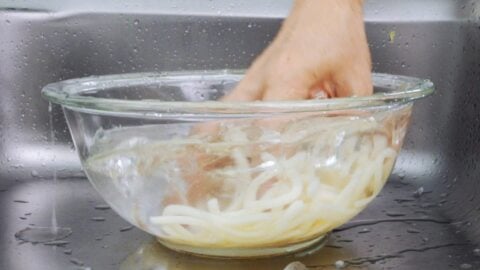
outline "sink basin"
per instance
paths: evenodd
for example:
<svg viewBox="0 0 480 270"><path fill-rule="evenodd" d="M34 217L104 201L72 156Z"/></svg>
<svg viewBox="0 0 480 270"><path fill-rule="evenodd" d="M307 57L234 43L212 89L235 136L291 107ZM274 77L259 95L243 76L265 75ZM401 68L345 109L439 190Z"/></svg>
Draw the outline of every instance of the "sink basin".
<svg viewBox="0 0 480 270"><path fill-rule="evenodd" d="M205 5L186 0L157 3L103 1L100 5L88 0L79 6L58 1L3 2L0 6L0 93L0 214L0 269L226 269L225 262L191 258L170 252L155 244L151 236L131 227L104 204L82 173L60 108L54 105L49 113L49 104L40 98L41 86L65 79L95 75L173 70L226 69L245 69L252 60L273 38L290 5L290 1L264 1L260 4L255 1L210 1ZM256 261L228 261L229 269L281 269L295 260L310 266L334 267L335 263L372 269L476 269L480 267L480 207L480 188L478 184L480 152L479 83L480 4L476 1L433 0L417 1L371 0L366 3L367 31L371 45L375 71L431 79L437 87L437 93L427 100L419 102L413 114L411 127L391 178L379 197L356 219L335 231L323 251L310 250L301 255ZM72 229L72 235L47 245L26 243L14 237L16 233L29 226L51 227L54 208L57 225Z"/></svg>

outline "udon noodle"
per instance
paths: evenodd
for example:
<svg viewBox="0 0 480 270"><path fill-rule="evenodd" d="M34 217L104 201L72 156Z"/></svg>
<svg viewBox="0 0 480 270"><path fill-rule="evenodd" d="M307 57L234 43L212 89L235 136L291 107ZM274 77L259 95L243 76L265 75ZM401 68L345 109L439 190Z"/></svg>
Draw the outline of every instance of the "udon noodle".
<svg viewBox="0 0 480 270"><path fill-rule="evenodd" d="M174 196L173 200L165 200L162 211L147 217L144 223L147 230L155 231L162 240L180 244L204 247L256 247L284 245L305 241L325 234L354 217L380 192L393 166L399 146L395 145L392 131L379 121L371 117L341 117L325 118L321 117L283 123L281 128L261 127L255 128L237 123L223 125L217 137L206 139L201 136L189 136L172 140L148 142L127 150L139 157L134 169L145 178L161 175L166 176L175 188L169 189ZM185 156L195 159L208 159L207 165L186 165ZM187 192L194 193L197 186L207 186L209 189L198 190L197 199L191 201ZM193 179L182 171L192 170ZM201 182L191 187L192 181ZM193 153L203 153L200 158Z"/></svg>

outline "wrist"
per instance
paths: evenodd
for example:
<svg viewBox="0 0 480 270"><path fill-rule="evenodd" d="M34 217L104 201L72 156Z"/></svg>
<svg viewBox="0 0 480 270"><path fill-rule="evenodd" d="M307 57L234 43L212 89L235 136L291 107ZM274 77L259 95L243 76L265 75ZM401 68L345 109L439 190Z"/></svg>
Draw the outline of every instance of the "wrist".
<svg viewBox="0 0 480 270"><path fill-rule="evenodd" d="M293 12L294 12L299 9L304 9L306 8L311 9L318 10L318 8L324 8L328 9L333 7L337 7L339 6L345 8L358 9L358 8L362 9L363 8L364 0L296 0L294 1Z"/></svg>

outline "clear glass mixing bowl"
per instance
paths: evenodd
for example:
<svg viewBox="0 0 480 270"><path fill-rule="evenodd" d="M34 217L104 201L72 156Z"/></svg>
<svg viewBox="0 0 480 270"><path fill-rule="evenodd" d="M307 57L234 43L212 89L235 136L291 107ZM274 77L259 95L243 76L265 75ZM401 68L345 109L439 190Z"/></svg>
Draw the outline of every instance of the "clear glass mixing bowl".
<svg viewBox="0 0 480 270"><path fill-rule="evenodd" d="M375 95L368 97L279 102L228 103L217 101L234 87L243 76L241 71L214 71L152 74L132 74L92 77L65 81L48 85L41 91L48 100L63 106L70 130L84 169L91 182L113 209L129 222L155 236L164 245L175 250L208 256L235 257L252 257L277 255L297 251L322 241L330 231L352 219L370 203L381 190L390 174L405 135L414 101L433 93L433 84L427 80L374 73Z"/></svg>

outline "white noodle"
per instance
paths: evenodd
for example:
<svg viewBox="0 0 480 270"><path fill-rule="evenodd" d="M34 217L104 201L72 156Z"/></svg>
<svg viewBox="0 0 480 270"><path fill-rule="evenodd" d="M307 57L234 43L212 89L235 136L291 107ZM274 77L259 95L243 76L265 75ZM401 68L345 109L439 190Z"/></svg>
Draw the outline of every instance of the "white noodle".
<svg viewBox="0 0 480 270"><path fill-rule="evenodd" d="M344 123L333 122L308 126L297 124L283 135L286 141L297 142L310 138L315 138L313 147L308 150L296 151L293 156L278 158L268 152L260 153L261 160L274 164L252 178L253 166L248 159L249 153L245 152L238 145L230 152L235 168L224 168L231 171L223 174L229 183L234 183L235 191L229 207L222 211L216 198L207 201L207 209L203 210L190 206L169 205L165 208L162 216L149 218L152 226L160 226L165 232L165 238L171 241L198 246L207 245L220 246L257 246L283 242L294 239L300 240L326 232L343 223L354 216L370 202L379 192L392 166L397 152L388 146L387 138L380 131L370 139L360 137L365 133L373 134L380 127L375 121L366 121L348 128ZM235 146L239 142L249 142L241 129L230 128L226 140L230 139ZM190 229L187 235L184 230L172 230L169 226L181 224L197 228L193 237ZM331 179L332 174L345 179L345 183L337 182L341 179ZM267 184L271 185L262 195L259 190ZM330 167L330 174L322 171L323 166ZM320 167L314 166L314 162L322 162Z"/></svg>
<svg viewBox="0 0 480 270"><path fill-rule="evenodd" d="M240 247L271 246L301 241L326 233L354 217L379 193L389 174L397 154L396 147L390 145L388 134L392 132L372 118L337 118L310 119L289 124L280 133L267 130L259 136L257 144L275 142L262 149L253 147L243 126L223 126L225 130L219 141L202 143L201 139L189 139L164 142L156 142L131 152L143 153L144 158L154 158L158 162L144 168L145 174L157 170L169 170L163 164L179 154L188 154L187 146L194 142L195 148L208 154L215 153L216 161L226 157L233 162L215 169L205 175L223 186L220 197L209 196L203 203L194 205L167 205L160 216L151 216L146 223L156 232L162 230L160 237L172 242L202 247ZM97 161L122 151L118 149L109 149L109 153L96 156ZM162 149L162 156L151 154L153 149ZM179 194L183 199L186 194Z"/></svg>

